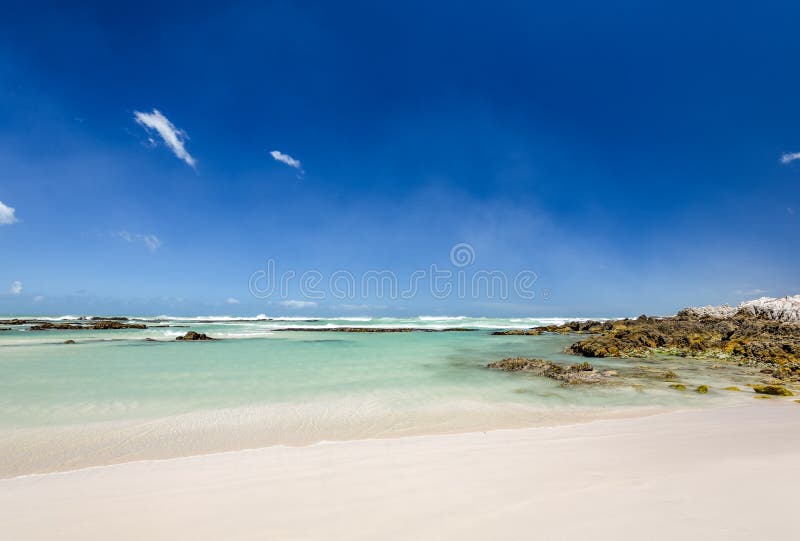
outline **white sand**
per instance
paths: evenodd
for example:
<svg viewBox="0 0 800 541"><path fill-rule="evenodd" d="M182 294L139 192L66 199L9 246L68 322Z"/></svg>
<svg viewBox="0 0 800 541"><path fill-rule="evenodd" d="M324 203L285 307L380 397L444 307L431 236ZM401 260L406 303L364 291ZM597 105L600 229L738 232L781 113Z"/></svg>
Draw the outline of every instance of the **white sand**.
<svg viewBox="0 0 800 541"><path fill-rule="evenodd" d="M645 418L603 421L580 425L467 434L320 444L301 448L280 447L168 460L130 463L70 472L0 480L0 538L12 540L43 539L403 539L731 539L796 538L796 495L800 487L800 406L789 400L753 400L752 405L673 413Z"/></svg>

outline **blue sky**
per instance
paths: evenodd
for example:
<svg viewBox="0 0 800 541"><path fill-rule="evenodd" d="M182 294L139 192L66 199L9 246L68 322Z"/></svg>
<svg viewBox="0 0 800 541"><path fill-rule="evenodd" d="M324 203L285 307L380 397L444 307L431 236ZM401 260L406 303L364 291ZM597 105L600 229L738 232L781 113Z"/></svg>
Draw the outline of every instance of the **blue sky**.
<svg viewBox="0 0 800 541"><path fill-rule="evenodd" d="M789 160L800 148L798 3L769 1L747 6L718 2L410 2L396 3L253 2L219 6L203 3L87 3L67 8L35 2L3 6L0 47L0 223L0 313L303 314L631 315L669 312L688 304L724 303L800 292L800 160ZM404 285L415 270L437 267L454 271L449 250L458 243L468 243L475 258L465 271L535 272L534 298L481 294L435 298L424 288L407 300L357 292L349 298L311 298L294 283L282 294L257 299L248 291L251 276L273 259L279 271L349 272L357 278L369 271L392 271Z"/></svg>

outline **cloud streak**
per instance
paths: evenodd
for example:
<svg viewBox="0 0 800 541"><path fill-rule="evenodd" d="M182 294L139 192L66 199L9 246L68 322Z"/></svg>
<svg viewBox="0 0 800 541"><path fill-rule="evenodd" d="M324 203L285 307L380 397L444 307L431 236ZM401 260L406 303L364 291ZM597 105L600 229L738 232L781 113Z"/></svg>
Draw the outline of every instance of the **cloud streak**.
<svg viewBox="0 0 800 541"><path fill-rule="evenodd" d="M15 215L15 209L6 205L0 200L0 225L8 225L16 223L18 221Z"/></svg>
<svg viewBox="0 0 800 541"><path fill-rule="evenodd" d="M151 253L155 253L163 244L161 240L155 235L150 234L146 235L142 234L133 234L124 230L113 235L130 243L137 242L142 242Z"/></svg>
<svg viewBox="0 0 800 541"><path fill-rule="evenodd" d="M784 153L781 157L781 163L786 164L788 164L796 160L800 160L800 152L796 152L798 153Z"/></svg>
<svg viewBox="0 0 800 541"><path fill-rule="evenodd" d="M300 161L287 154L285 154L277 150L274 150L269 153L273 158L275 160L296 169L299 173L298 177L301 178L304 174L304 170Z"/></svg>
<svg viewBox="0 0 800 541"><path fill-rule="evenodd" d="M152 113L134 111L134 119L140 125L149 133L156 132L164 142L172 151L176 156L194 169L196 166L196 161L185 148L185 140L190 139L184 130L176 128L158 109L153 109Z"/></svg>
<svg viewBox="0 0 800 541"><path fill-rule="evenodd" d="M307 301L291 300L287 300L279 303L281 305L285 307L296 309L303 308L313 308L317 306L317 302Z"/></svg>

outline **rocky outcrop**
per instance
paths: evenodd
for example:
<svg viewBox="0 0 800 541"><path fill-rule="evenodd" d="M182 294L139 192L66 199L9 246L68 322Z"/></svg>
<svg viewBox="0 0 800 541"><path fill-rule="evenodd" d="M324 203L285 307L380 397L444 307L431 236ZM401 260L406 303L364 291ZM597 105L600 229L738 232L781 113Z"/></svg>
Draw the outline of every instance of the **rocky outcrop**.
<svg viewBox="0 0 800 541"><path fill-rule="evenodd" d="M613 321L601 321L587 320L585 321L574 321L559 325L551 325L538 327L527 329L516 329L495 331L490 334L495 335L504 335L508 336L527 335L539 335L548 333L567 334L593 334L600 333L611 328Z"/></svg>
<svg viewBox="0 0 800 541"><path fill-rule="evenodd" d="M800 296L778 299L763 298L743 303L738 307L712 307L688 308L671 317L653 317L641 316L635 319L572 322L520 331L516 330L492 333L507 335L538 335L546 333L575 334L589 334L594 335L578 341L566 349L568 353L591 358L614 357L646 357L654 353L663 353L687 357L729 359L741 364L762 367L761 373L781 380L800 381L800 323L798 323Z"/></svg>
<svg viewBox="0 0 800 541"><path fill-rule="evenodd" d="M216 340L203 333L198 333L194 331L188 331L184 336L180 336L176 337L176 341L205 341Z"/></svg>
<svg viewBox="0 0 800 541"><path fill-rule="evenodd" d="M46 321L40 321L30 327L30 331L63 330L108 330L131 329L145 329L148 327L143 324L126 323L118 320L98 320L80 324L70 323L57 323Z"/></svg>
<svg viewBox="0 0 800 541"><path fill-rule="evenodd" d="M587 362L570 365L561 365L548 360L517 357L518 358L508 358L487 364L487 368L513 372L522 371L545 377L569 384L603 383L608 381L615 373L611 371L600 372Z"/></svg>
<svg viewBox="0 0 800 541"><path fill-rule="evenodd" d="M777 298L764 297L744 302L735 308L728 305L719 306L691 307L681 310L677 316L696 317L730 318L739 314L748 315L763 319L767 319L787 323L800 323L800 295Z"/></svg>

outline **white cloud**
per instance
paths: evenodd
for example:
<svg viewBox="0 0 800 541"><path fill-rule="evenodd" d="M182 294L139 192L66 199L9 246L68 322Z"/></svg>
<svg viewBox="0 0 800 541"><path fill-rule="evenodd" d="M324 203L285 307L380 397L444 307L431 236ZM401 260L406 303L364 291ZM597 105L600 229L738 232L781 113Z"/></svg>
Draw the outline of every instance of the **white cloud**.
<svg viewBox="0 0 800 541"><path fill-rule="evenodd" d="M236 298L230 297L226 300L227 303L232 305L236 305L240 304L240 300Z"/></svg>
<svg viewBox="0 0 800 541"><path fill-rule="evenodd" d="M196 166L196 161L186 150L184 142L189 139L188 135L183 130L176 128L158 109L153 109L153 113L134 112L134 117L137 123L144 127L149 133L156 132L177 157L185 162L193 168ZM149 140L151 144L155 142L151 137Z"/></svg>
<svg viewBox="0 0 800 541"><path fill-rule="evenodd" d="M45 300L45 297L41 295L38 295L33 298L34 303L35 302L41 302Z"/></svg>
<svg viewBox="0 0 800 541"><path fill-rule="evenodd" d="M132 234L129 232L124 230L114 234L115 236L124 240L129 243L138 242L142 242L152 254L159 249L163 244L161 240L155 235L150 234L146 235L140 234Z"/></svg>
<svg viewBox="0 0 800 541"><path fill-rule="evenodd" d="M15 215L15 209L6 205L0 200L0 225L7 225L15 223L18 221Z"/></svg>
<svg viewBox="0 0 800 541"><path fill-rule="evenodd" d="M288 301L283 301L279 303L281 305L285 307L292 308L310 308L318 306L316 302L309 301L287 300Z"/></svg>
<svg viewBox="0 0 800 541"><path fill-rule="evenodd" d="M784 153L781 157L781 163L785 164L789 164L793 161L800 159L800 152L796 152L798 153Z"/></svg>
<svg viewBox="0 0 800 541"><path fill-rule="evenodd" d="M300 161L287 154L285 154L277 150L274 150L269 153L276 161L283 163L299 171L299 178L304 175L304 171L302 165Z"/></svg>
<svg viewBox="0 0 800 541"><path fill-rule="evenodd" d="M23 287L22 283L19 281L14 281L11 286L8 292L12 295L19 295L22 293Z"/></svg>
<svg viewBox="0 0 800 541"><path fill-rule="evenodd" d="M743 296L749 296L760 295L768 293L770 291L757 288L754 289L744 290L739 289L734 292L736 295Z"/></svg>

